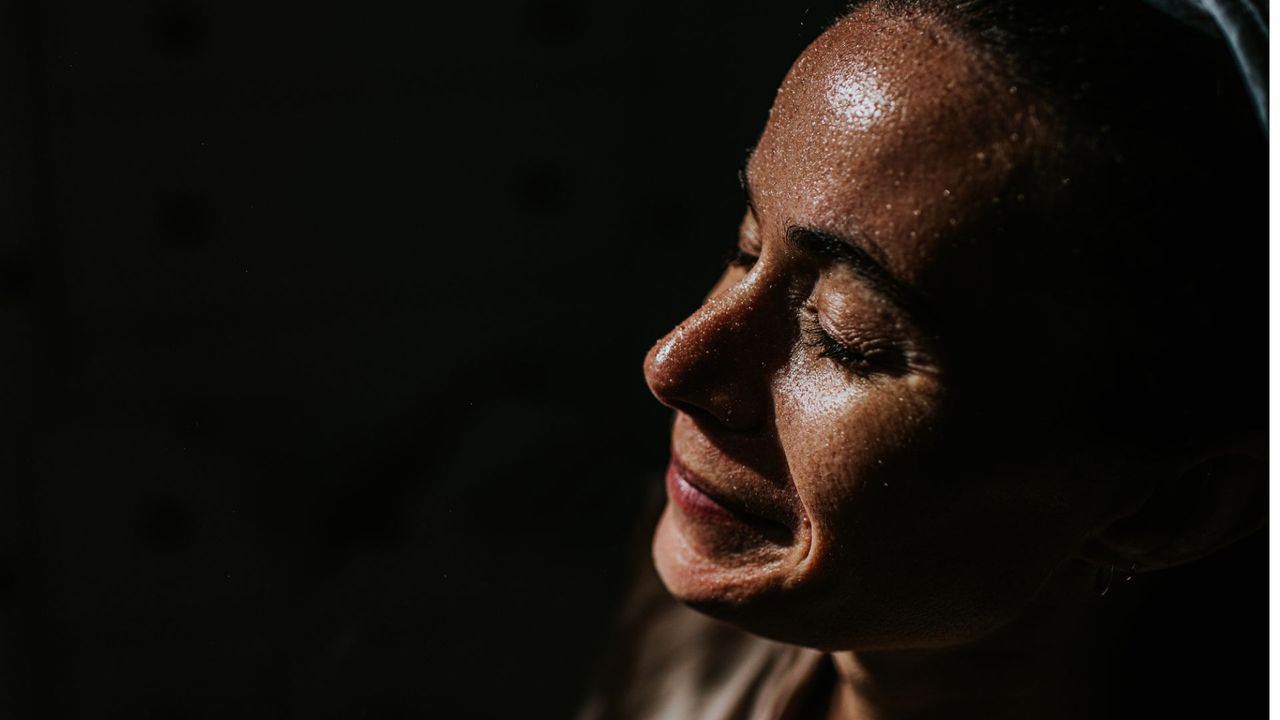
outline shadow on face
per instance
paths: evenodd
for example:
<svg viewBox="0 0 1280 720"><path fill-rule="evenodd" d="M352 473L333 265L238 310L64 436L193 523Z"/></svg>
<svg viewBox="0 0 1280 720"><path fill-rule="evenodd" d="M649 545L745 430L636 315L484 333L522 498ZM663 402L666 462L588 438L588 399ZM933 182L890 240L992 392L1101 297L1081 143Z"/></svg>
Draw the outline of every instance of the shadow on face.
<svg viewBox="0 0 1280 720"><path fill-rule="evenodd" d="M1109 443L1099 430L1097 399L1116 377L1110 350L1133 320L1088 268L1098 249L1062 243L1063 214L1083 212L1071 184L1089 183L1091 170L1060 157L1064 120L1028 88L1003 80L974 45L928 14L889 13L872 5L838 22L802 54L785 80L746 173L750 201L739 239L739 256L700 309L656 345L646 360L646 376L656 397L676 410L668 505L653 540L658 573L674 596L762 635L816 647L855 648L946 644L984 635L1024 609L1055 570L1150 494L1153 458Z"/></svg>

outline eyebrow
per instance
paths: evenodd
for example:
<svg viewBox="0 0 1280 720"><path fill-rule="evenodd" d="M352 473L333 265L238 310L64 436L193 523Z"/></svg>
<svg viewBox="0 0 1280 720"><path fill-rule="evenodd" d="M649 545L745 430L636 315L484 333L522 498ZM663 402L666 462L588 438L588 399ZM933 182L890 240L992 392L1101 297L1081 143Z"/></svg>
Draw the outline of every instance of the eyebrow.
<svg viewBox="0 0 1280 720"><path fill-rule="evenodd" d="M786 231L786 238L789 244L810 256L824 259L845 265L859 275L876 291L908 311L917 311L920 305L914 291L890 272L856 241L846 237L818 229L800 226L789 226Z"/></svg>
<svg viewBox="0 0 1280 720"><path fill-rule="evenodd" d="M814 228L794 225L787 228L785 236L789 244L808 255L843 264L858 274L876 291L909 312L919 312L920 304L914 290L890 272L866 249L870 242ZM740 184L746 196L746 202L753 214L757 213L753 190L749 178L748 169L755 147L747 149L746 157L738 173Z"/></svg>

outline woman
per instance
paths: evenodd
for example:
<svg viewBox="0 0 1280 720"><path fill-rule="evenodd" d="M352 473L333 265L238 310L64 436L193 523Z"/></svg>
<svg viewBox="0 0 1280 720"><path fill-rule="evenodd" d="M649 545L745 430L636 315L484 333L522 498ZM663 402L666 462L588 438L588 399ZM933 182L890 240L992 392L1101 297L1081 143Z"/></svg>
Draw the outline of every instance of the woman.
<svg viewBox="0 0 1280 720"><path fill-rule="evenodd" d="M1265 152L1247 96L1219 44L1138 3L896 2L859 2L815 41L792 66L743 174L747 205L734 258L704 305L653 347L644 366L653 395L676 411L664 509L652 538L653 563L666 591L697 614L639 588L629 610L628 639L586 712L587 717L1094 718L1105 714L1108 643L1123 620L1127 580L1194 561L1258 529L1265 521L1264 306Z"/></svg>

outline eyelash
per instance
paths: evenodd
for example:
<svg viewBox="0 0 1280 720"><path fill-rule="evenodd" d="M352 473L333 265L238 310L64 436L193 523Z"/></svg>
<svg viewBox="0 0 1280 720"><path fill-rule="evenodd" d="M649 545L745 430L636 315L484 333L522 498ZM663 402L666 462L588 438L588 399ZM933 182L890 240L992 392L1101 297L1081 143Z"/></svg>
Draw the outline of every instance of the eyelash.
<svg viewBox="0 0 1280 720"><path fill-rule="evenodd" d="M808 347L818 350L819 357L830 358L858 375L869 375L873 369L874 364L870 356L839 341L824 330L821 326L812 310L807 307L801 318L801 323Z"/></svg>

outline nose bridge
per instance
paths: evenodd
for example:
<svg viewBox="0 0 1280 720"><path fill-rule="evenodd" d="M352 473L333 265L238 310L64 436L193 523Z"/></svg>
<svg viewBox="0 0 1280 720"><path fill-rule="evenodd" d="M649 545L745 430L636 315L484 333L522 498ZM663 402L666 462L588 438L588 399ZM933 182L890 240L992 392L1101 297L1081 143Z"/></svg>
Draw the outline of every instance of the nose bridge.
<svg viewBox="0 0 1280 720"><path fill-rule="evenodd" d="M646 359L645 374L651 391L663 403L692 415L708 416L731 429L748 430L767 417L771 403L770 375L776 364L770 358L777 353L782 330L776 319L785 314L771 285L761 276L753 272L736 285L713 297L654 346Z"/></svg>

